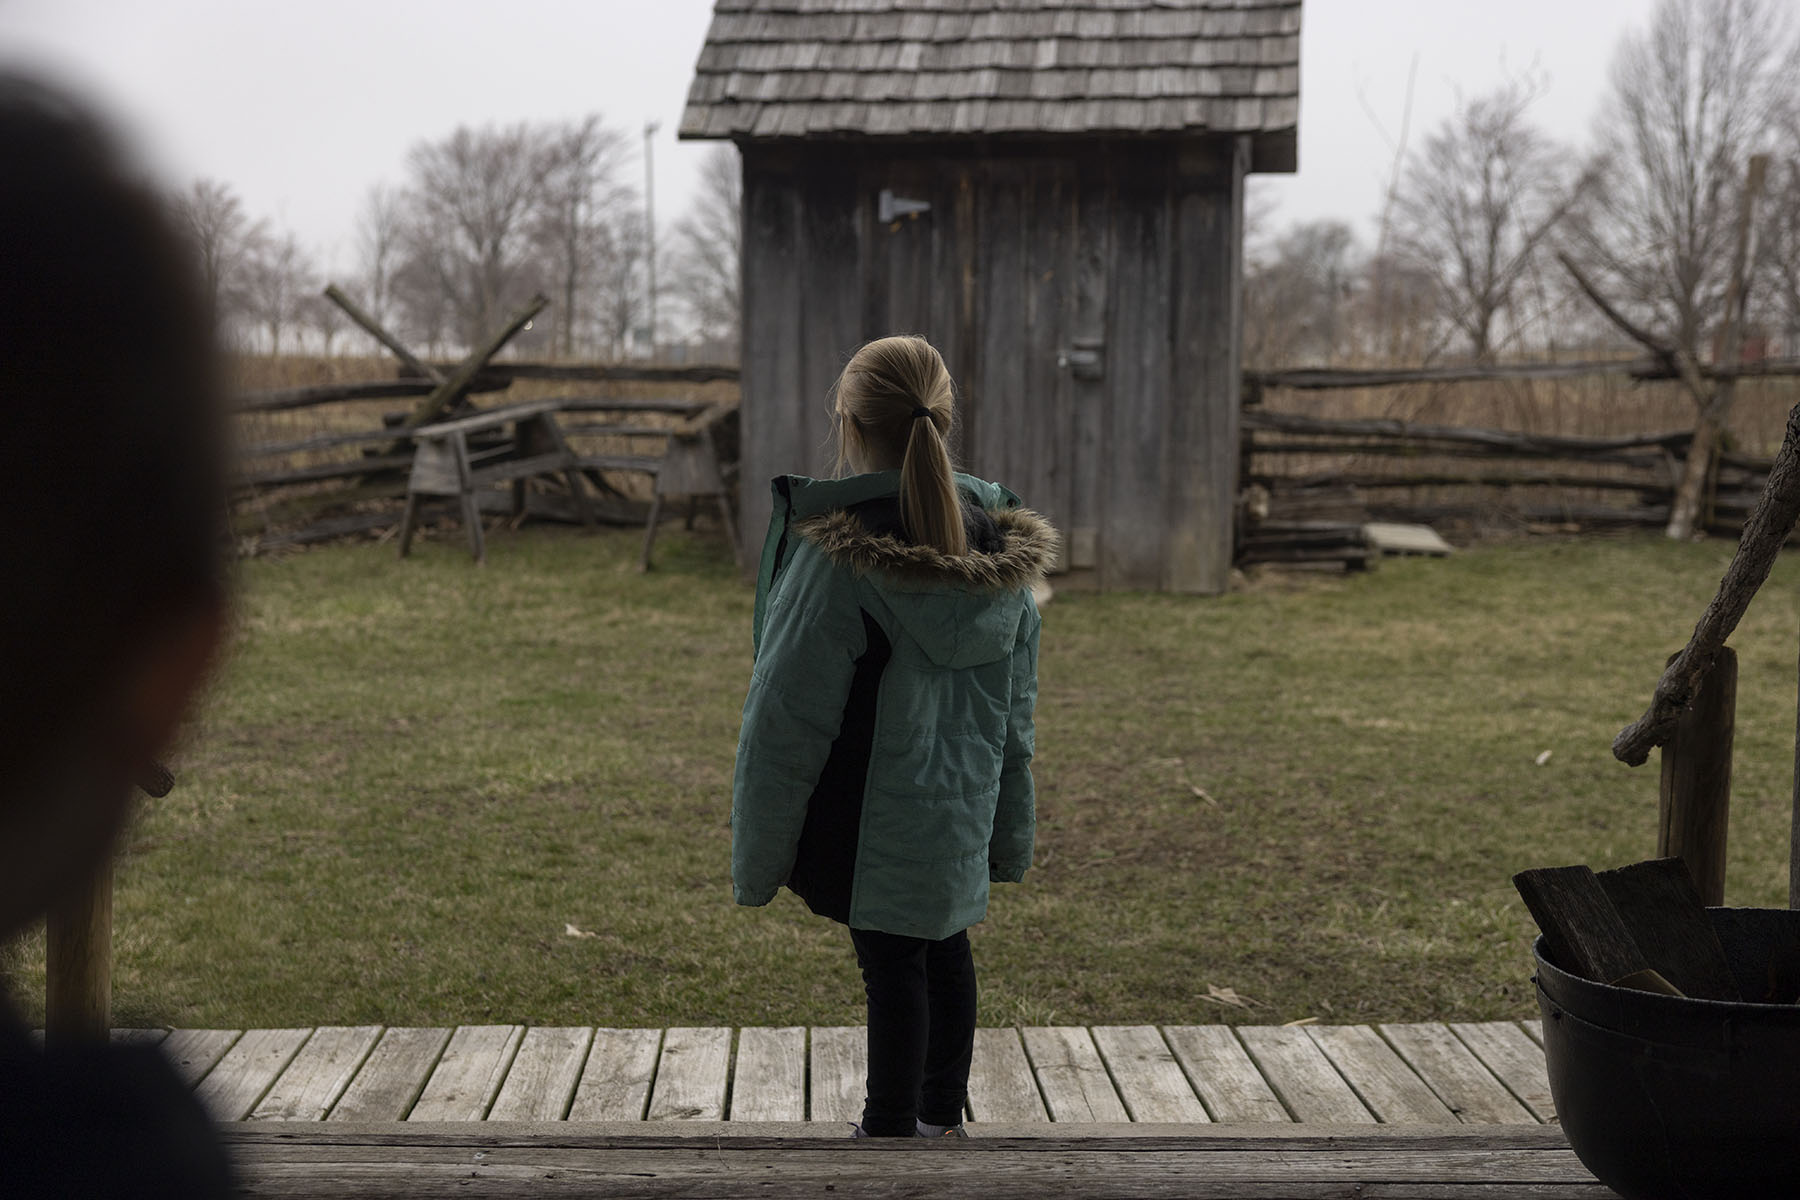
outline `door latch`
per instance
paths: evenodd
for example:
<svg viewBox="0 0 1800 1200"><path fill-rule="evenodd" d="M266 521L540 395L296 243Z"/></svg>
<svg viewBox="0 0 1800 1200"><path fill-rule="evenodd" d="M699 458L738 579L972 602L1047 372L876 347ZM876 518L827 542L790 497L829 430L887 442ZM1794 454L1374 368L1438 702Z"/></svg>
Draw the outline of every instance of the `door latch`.
<svg viewBox="0 0 1800 1200"><path fill-rule="evenodd" d="M1075 340L1071 346L1059 348L1057 355L1057 368L1069 370L1076 380L1095 381L1104 378L1104 343L1091 340Z"/></svg>

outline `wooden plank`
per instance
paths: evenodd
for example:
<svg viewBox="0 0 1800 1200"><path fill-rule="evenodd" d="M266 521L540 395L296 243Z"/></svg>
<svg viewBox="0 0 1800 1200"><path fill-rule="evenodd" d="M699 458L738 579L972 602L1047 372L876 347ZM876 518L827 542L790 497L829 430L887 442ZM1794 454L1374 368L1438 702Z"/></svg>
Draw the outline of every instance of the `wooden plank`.
<svg viewBox="0 0 1800 1200"><path fill-rule="evenodd" d="M327 1117L333 1121L396 1121L404 1119L413 1106L452 1034L449 1028L388 1027Z"/></svg>
<svg viewBox="0 0 1800 1200"><path fill-rule="evenodd" d="M1025 215L1022 206L1027 193L1018 164L991 162L984 166L981 189L975 198L978 236L975 274L978 299L977 377L967 382L960 420L964 425L962 449L970 470L981 477L1001 480L1029 497L1032 492L1026 460L1031 427L1025 385L1028 366L1022 359L1032 351L1026 338Z"/></svg>
<svg viewBox="0 0 1800 1200"><path fill-rule="evenodd" d="M851 1027L816 1027L811 1030L809 1103L809 1119L813 1121L860 1122L866 1097L867 1035L865 1027Z"/></svg>
<svg viewBox="0 0 1800 1200"><path fill-rule="evenodd" d="M381 1026L317 1027L250 1114L248 1120L322 1121L340 1097L382 1034Z"/></svg>
<svg viewBox="0 0 1800 1200"><path fill-rule="evenodd" d="M846 363L861 344L874 337L901 331L885 325L870 327L861 322L860 258L864 251L860 214L863 206L875 204L876 191L862 192L854 165L848 163L842 171L808 172L796 191L800 228L795 259L778 268L798 277L797 310L788 313L786 336L796 341L795 376L780 399L784 419L797 439L794 458L766 474L743 476L767 497L768 475L786 470L821 475L833 468L835 448L831 410L831 390ZM752 544L759 542L763 529L744 529Z"/></svg>
<svg viewBox="0 0 1800 1200"><path fill-rule="evenodd" d="M969 1107L971 1119L980 1122L1048 1122L1049 1116L1016 1028L980 1028L976 1030L969 1082Z"/></svg>
<svg viewBox="0 0 1800 1200"><path fill-rule="evenodd" d="M1637 975L1647 967L1646 960L1591 869L1584 865L1525 870L1514 875L1512 881L1544 936L1551 955L1563 970L1590 980L1609 983Z"/></svg>
<svg viewBox="0 0 1800 1200"><path fill-rule="evenodd" d="M1376 1120L1302 1026L1238 1026L1235 1031L1270 1086L1296 1120L1305 1123L1372 1123Z"/></svg>
<svg viewBox="0 0 1800 1200"><path fill-rule="evenodd" d="M175 1029L159 1045L185 1083L191 1087L198 1084L242 1035L242 1030Z"/></svg>
<svg viewBox="0 0 1800 1200"><path fill-rule="evenodd" d="M443 377L439 371L418 359L402 342L331 282L322 294L332 301L355 323L362 328L393 353L411 373L425 377L434 385L442 385Z"/></svg>
<svg viewBox="0 0 1800 1200"><path fill-rule="evenodd" d="M1442 1022L1381 1024L1379 1031L1402 1058L1464 1124L1534 1123L1536 1119L1500 1082L1463 1043Z"/></svg>
<svg viewBox="0 0 1800 1200"><path fill-rule="evenodd" d="M1228 1026L1221 1025L1167 1027L1163 1033L1214 1122L1284 1123L1293 1120Z"/></svg>
<svg viewBox="0 0 1800 1200"><path fill-rule="evenodd" d="M1099 548L1101 583L1107 589L1162 589L1167 583L1169 540L1166 524L1170 466L1170 270L1172 261L1169 176L1167 169L1143 156L1121 156L1115 165L1112 308L1105 350L1107 449L1099 480L1105 508Z"/></svg>
<svg viewBox="0 0 1800 1200"><path fill-rule="evenodd" d="M815 453L803 425L808 398L802 395L803 366L808 354L802 339L802 280L794 269L800 249L798 185L794 177L781 169L760 146L743 147L742 398L742 472L741 527L747 559L757 562L773 505L767 482L775 475L804 469ZM822 405L823 395L811 399Z"/></svg>
<svg viewBox="0 0 1800 1200"><path fill-rule="evenodd" d="M1520 1021L1521 1026L1530 1037L1541 1047L1544 1042L1543 1020L1539 1019Z"/></svg>
<svg viewBox="0 0 1800 1200"><path fill-rule="evenodd" d="M1025 1047L1052 1120L1058 1122L1129 1121L1130 1117L1113 1086L1089 1031L1082 1027L1027 1027L1022 1030Z"/></svg>
<svg viewBox="0 0 1800 1200"><path fill-rule="evenodd" d="M1373 1029L1365 1025L1315 1025L1305 1029L1380 1122L1420 1124L1457 1124L1457 1117Z"/></svg>
<svg viewBox="0 0 1800 1200"><path fill-rule="evenodd" d="M1454 549L1430 526L1387 522L1369 522L1362 525L1362 534L1372 547L1384 553L1397 554L1421 554L1440 557L1452 554Z"/></svg>
<svg viewBox="0 0 1800 1200"><path fill-rule="evenodd" d="M1743 999L1695 880L1681 857L1664 857L1597 873L1596 878L1649 965L1688 997L1737 1002ZM1723 826L1719 830L1718 889L1723 887ZM1715 674L1725 665L1723 652ZM1735 680L1735 656L1730 663Z"/></svg>
<svg viewBox="0 0 1800 1200"><path fill-rule="evenodd" d="M1167 235L1174 268L1168 288L1170 346L1167 375L1149 378L1167 408L1168 460L1166 486L1166 583L1174 592L1223 593L1231 571L1240 455L1239 416L1242 176L1247 165L1247 146L1244 154L1227 154L1222 164L1212 155L1178 154L1172 189L1173 216Z"/></svg>
<svg viewBox="0 0 1800 1200"><path fill-rule="evenodd" d="M1024 281L1023 328L1019 352L1026 420L1021 434L1023 475L1009 485L1058 529L1066 529L1071 508L1068 473L1063 451L1073 434L1071 418L1071 371L1058 361L1070 346L1068 329L1074 288L1075 186L1073 166L1066 161L1033 159L1028 164Z"/></svg>
<svg viewBox="0 0 1800 1200"><path fill-rule="evenodd" d="M1206 1123L1209 1117L1156 1026L1095 1026L1090 1032L1132 1121L1177 1123L1181 1122Z"/></svg>
<svg viewBox="0 0 1800 1200"><path fill-rule="evenodd" d="M251 1029L237 1040L212 1069L195 1087L195 1094L215 1121L238 1121L251 1111L311 1035L311 1028Z"/></svg>
<svg viewBox="0 0 1800 1200"><path fill-rule="evenodd" d="M527 1030L487 1118L491 1120L522 1121L556 1121L564 1118L587 1059L594 1033L589 1027L533 1027Z"/></svg>
<svg viewBox="0 0 1800 1200"><path fill-rule="evenodd" d="M727 1088L732 1030L726 1027L673 1027L666 1032L649 1103L648 1120L717 1120L723 1117Z"/></svg>
<svg viewBox="0 0 1800 1200"><path fill-rule="evenodd" d="M511 1025L459 1026L451 1037L406 1119L422 1121L475 1121L484 1119L512 1062L524 1033L524 1027Z"/></svg>
<svg viewBox="0 0 1800 1200"><path fill-rule="evenodd" d="M453 433L467 434L482 430L497 429L504 425L521 421L561 409L560 401L551 397L489 408L469 416L412 428L407 431L415 439L441 439Z"/></svg>
<svg viewBox="0 0 1800 1200"><path fill-rule="evenodd" d="M979 338L976 217L977 180L985 169L980 159L939 160L933 173L930 261L927 285L929 312L923 331L941 353L958 389L959 403L979 371ZM951 453L959 462L965 459L968 440L960 426L952 430Z"/></svg>
<svg viewBox="0 0 1800 1200"><path fill-rule="evenodd" d="M1078 166L1074 294L1070 303L1070 347L1098 349L1104 365L1111 352L1106 345L1112 295L1112 243L1113 177L1104 159L1098 154L1084 157ZM1106 408L1110 385L1105 377L1087 378L1069 372L1071 434L1065 456L1071 498L1067 555L1070 567L1079 569L1098 567L1098 538L1104 515L1104 472L1108 454Z"/></svg>
<svg viewBox="0 0 1800 1200"><path fill-rule="evenodd" d="M601 1028L594 1031L592 1046L568 1113L569 1121L638 1121L644 1118L662 1040L662 1030Z"/></svg>
<svg viewBox="0 0 1800 1200"><path fill-rule="evenodd" d="M1155 1200L1195 1197L1307 1200L1353 1196L1402 1200L1601 1200L1613 1194L1597 1183L1557 1135L1520 1142L1462 1129L1454 1138L1368 1137L1035 1137L973 1140L948 1153L901 1140L846 1152L815 1137L571 1137L558 1133L538 1141L474 1126L470 1138L436 1133L401 1136L374 1130L354 1141L330 1137L332 1126L294 1128L278 1141L253 1125L227 1131L227 1144L251 1194L269 1196L384 1195L509 1197L594 1194L598 1186L611 1198L765 1194L835 1200L873 1195L902 1198L979 1197L983 1200L1038 1200L1052 1196L1129 1196Z"/></svg>
<svg viewBox="0 0 1800 1200"><path fill-rule="evenodd" d="M1453 1023L1448 1027L1539 1121L1548 1122L1555 1120L1555 1109L1549 1086L1542 1047L1531 1039L1518 1025L1510 1022Z"/></svg>
<svg viewBox="0 0 1800 1200"><path fill-rule="evenodd" d="M801 1121L805 1119L806 1035L805 1027L753 1028L740 1029L730 1097L729 1118L734 1121Z"/></svg>

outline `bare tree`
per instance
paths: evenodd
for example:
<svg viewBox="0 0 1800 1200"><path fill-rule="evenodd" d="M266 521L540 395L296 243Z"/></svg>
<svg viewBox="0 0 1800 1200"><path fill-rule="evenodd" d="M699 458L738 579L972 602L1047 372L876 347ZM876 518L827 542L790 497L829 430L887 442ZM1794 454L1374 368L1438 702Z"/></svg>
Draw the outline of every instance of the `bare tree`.
<svg viewBox="0 0 1800 1200"><path fill-rule="evenodd" d="M597 280L596 315L597 331L607 356L616 360L628 355L634 336L648 317L648 297L646 273L645 234L642 222L626 220L617 223L608 232Z"/></svg>
<svg viewBox="0 0 1800 1200"><path fill-rule="evenodd" d="M619 181L629 144L624 134L603 124L597 113L545 131L542 138L542 188L532 219L532 234L547 273L556 284L556 352L568 357L576 354L577 332L587 323L594 304L597 279L605 270L613 226L635 216L636 202L632 190Z"/></svg>
<svg viewBox="0 0 1800 1200"><path fill-rule="evenodd" d="M740 259L742 240L742 187L739 154L734 146L723 142L710 148L701 164L699 189L687 212L674 224L674 250L670 290L685 305L702 338L724 343L735 359L739 343L740 303Z"/></svg>
<svg viewBox="0 0 1800 1200"><path fill-rule="evenodd" d="M1786 6L1778 0L1661 0L1646 31L1625 35L1615 55L1599 126L1598 185L1572 221L1572 249L1592 280L1638 320L1694 355L1719 315L1727 284L1733 219L1748 155L1765 147L1787 91L1795 85Z"/></svg>
<svg viewBox="0 0 1800 1200"><path fill-rule="evenodd" d="M1756 308L1767 325L1779 331L1785 354L1800 354L1800 86L1796 86L1788 98L1788 109L1777 144L1789 149L1785 156L1777 155L1771 163L1761 232L1762 258L1768 268L1760 275Z"/></svg>
<svg viewBox="0 0 1800 1200"><path fill-rule="evenodd" d="M1397 259L1434 281L1441 318L1465 338L1476 362L1492 361L1501 320L1518 323L1517 294L1543 244L1592 176L1571 179L1570 156L1530 122L1528 110L1544 89L1541 79L1528 76L1510 79L1490 93L1462 102L1409 159L1394 201L1399 222L1394 241Z"/></svg>
<svg viewBox="0 0 1800 1200"><path fill-rule="evenodd" d="M464 126L440 141L418 143L408 155L409 184L406 192L408 251L414 265L430 275L452 309L463 344L477 344L484 331L501 319L506 309L537 289L537 280L531 276L531 221L544 179L543 134L527 124L472 130Z"/></svg>
<svg viewBox="0 0 1800 1200"><path fill-rule="evenodd" d="M244 266L246 314L257 322L268 335L268 350L273 357L281 354L283 333L294 328L302 319L306 300L317 288L310 258L290 233L261 238L248 254Z"/></svg>
<svg viewBox="0 0 1800 1200"><path fill-rule="evenodd" d="M456 316L448 293L442 284L435 264L423 256L409 253L400 259L388 283L390 318L398 327L390 326L405 341L432 357L442 357L452 340Z"/></svg>
<svg viewBox="0 0 1800 1200"><path fill-rule="evenodd" d="M300 319L302 326L311 330L318 336L321 355L328 358L332 356L336 336L348 327L348 319L340 308L314 287L301 297L300 310Z"/></svg>
<svg viewBox="0 0 1800 1200"><path fill-rule="evenodd" d="M1246 263L1245 302L1245 362L1267 369L1303 361L1331 362L1353 345L1350 316L1361 278L1362 256L1350 227L1339 221L1323 220L1293 225L1260 256Z"/></svg>
<svg viewBox="0 0 1800 1200"><path fill-rule="evenodd" d="M227 325L244 317L246 280L244 276L247 259L266 234L262 223L249 221L240 200L227 183L203 178L195 180L189 189L173 197L172 204L193 245L214 310Z"/></svg>
<svg viewBox="0 0 1800 1200"><path fill-rule="evenodd" d="M394 277L399 268L404 247L405 219L400 196L389 187L377 183L367 191L356 225L356 242L358 258L358 279L354 289L363 308L380 323L389 320L393 299Z"/></svg>
<svg viewBox="0 0 1800 1200"><path fill-rule="evenodd" d="M1626 35L1616 52L1599 132L1601 181L1572 224L1570 266L1597 301L1611 296L1615 318L1639 340L1676 362L1698 411L1694 437L1666 532L1673 538L1688 538L1696 522L1701 485L1711 468L1730 403L1731 389L1707 385L1696 368L1703 342L1722 319L1733 263L1733 242L1749 155L1764 149L1796 83L1789 7L1780 0L1661 0L1646 31Z"/></svg>

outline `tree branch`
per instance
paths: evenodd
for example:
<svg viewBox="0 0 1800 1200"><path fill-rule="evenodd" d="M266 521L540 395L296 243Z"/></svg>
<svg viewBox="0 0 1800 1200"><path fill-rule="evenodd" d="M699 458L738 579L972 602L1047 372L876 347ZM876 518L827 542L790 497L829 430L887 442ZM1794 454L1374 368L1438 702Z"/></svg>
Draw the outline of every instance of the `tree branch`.
<svg viewBox="0 0 1800 1200"><path fill-rule="evenodd" d="M1703 613L1686 646L1660 677L1650 706L1642 716L1619 733L1613 743L1613 756L1631 766L1643 764L1652 748L1666 743L1673 734L1676 722L1696 694L1699 684L1769 573L1779 551L1800 518L1800 404L1789 412L1784 438L1765 487L1746 522L1739 545L1716 594Z"/></svg>
<svg viewBox="0 0 1800 1200"><path fill-rule="evenodd" d="M1633 323L1613 306L1585 275L1566 252L1559 252L1556 257L1573 278L1578 286L1612 323L1634 340L1645 346L1655 356L1666 363L1687 388L1695 402L1703 411L1711 402L1711 391L1706 385L1692 355L1686 348L1664 340Z"/></svg>

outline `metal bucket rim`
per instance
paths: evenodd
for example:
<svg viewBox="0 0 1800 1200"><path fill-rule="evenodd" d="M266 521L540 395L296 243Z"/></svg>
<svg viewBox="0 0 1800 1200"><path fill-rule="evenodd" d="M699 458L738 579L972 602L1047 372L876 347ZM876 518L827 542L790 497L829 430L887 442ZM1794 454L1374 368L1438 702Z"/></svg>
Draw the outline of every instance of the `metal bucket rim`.
<svg viewBox="0 0 1800 1200"><path fill-rule="evenodd" d="M1591 990L1602 996L1625 996L1634 1004L1642 1002L1654 1007L1659 1005L1696 1012L1714 1011L1722 1015L1740 1010L1746 1013L1800 1013L1800 1005L1739 1000L1735 1001L1718 1000L1700 997L1676 996L1621 987L1575 975L1559 966L1548 956L1546 938L1540 933L1534 938L1532 946L1534 958L1540 973L1548 972L1559 983L1566 980L1573 988ZM1542 992L1543 988L1534 975L1533 982Z"/></svg>

